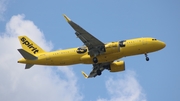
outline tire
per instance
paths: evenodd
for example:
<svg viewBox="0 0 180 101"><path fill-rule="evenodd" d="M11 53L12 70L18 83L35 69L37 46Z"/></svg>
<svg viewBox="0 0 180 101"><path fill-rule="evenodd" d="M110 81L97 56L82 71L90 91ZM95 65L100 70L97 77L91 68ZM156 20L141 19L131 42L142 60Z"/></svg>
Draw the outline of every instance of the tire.
<svg viewBox="0 0 180 101"><path fill-rule="evenodd" d="M102 74L101 71L102 70L97 70L97 75L101 76L100 75Z"/></svg>
<svg viewBox="0 0 180 101"><path fill-rule="evenodd" d="M149 61L149 57L146 57L146 61Z"/></svg>
<svg viewBox="0 0 180 101"><path fill-rule="evenodd" d="M93 57L93 63L98 63L98 61L97 57Z"/></svg>

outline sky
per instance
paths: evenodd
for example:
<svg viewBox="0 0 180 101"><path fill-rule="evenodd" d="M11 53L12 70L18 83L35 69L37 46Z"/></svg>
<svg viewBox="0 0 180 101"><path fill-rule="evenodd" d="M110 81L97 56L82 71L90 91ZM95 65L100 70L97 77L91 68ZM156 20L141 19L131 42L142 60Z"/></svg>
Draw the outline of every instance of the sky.
<svg viewBox="0 0 180 101"><path fill-rule="evenodd" d="M52 1L32 0L27 1L23 0L0 0L0 80L0 101L51 101L180 101L180 72L179 64L180 48L180 0L113 0L85 0L56 0ZM25 65L16 63L22 57L16 49L22 48L17 37L21 35L26 35L46 51L51 51L81 46L84 44L76 37L75 32L68 24L63 17L64 13L72 20L103 42L108 42L141 37L154 37L166 43L166 47L159 51L148 54L150 61L147 62L144 55L133 56L120 59L125 61L126 65L126 70L122 72L111 73L107 70L103 71L102 75L95 78L87 79L84 78L81 73L83 69L88 75L92 68L92 65L88 65L80 64L68 66L34 66L30 69L26 70L24 69Z"/></svg>

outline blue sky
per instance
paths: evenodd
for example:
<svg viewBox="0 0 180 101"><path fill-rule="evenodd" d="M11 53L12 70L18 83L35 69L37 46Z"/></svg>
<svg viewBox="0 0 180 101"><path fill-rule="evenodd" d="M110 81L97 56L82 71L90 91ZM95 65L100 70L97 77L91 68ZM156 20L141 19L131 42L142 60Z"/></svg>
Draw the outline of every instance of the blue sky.
<svg viewBox="0 0 180 101"><path fill-rule="evenodd" d="M180 29L180 0L150 0L146 1L138 0L104 0L89 1L79 0L69 1L65 0L43 1L32 0L28 1L22 0L0 0L0 56L1 54L0 61L0 83L0 95L0 99L4 101L17 100L22 100L26 98L30 100L48 100L63 101L61 100L72 101L76 100L79 101L118 101L122 100L131 101L180 101L180 78L180 70L178 62L180 54ZM82 64L65 67L55 67L35 66L28 70L24 70L24 65L18 64L15 62L22 56L15 50L20 47L17 37L19 35L27 35L38 44L46 50L55 50L81 46L83 43L75 36L74 31L68 24L63 17L62 14L66 14L71 19L103 42L115 41L140 37L153 37L163 41L166 43L166 47L162 50L148 54L150 61L146 63L144 55L122 58L126 63L126 71L115 73L109 73L109 71L104 71L101 76L91 79L84 79L81 73L81 69L87 73L91 72L92 66L90 65L84 65ZM6 99L6 97L11 95L13 97ZM32 86L28 85L28 80ZM26 96L30 94L30 98ZM14 46L10 47L9 44Z"/></svg>

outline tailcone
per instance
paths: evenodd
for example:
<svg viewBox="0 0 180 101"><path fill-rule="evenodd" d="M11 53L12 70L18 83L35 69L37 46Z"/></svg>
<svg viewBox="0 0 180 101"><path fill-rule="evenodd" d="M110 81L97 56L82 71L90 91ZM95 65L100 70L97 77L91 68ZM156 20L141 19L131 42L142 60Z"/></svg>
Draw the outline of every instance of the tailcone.
<svg viewBox="0 0 180 101"><path fill-rule="evenodd" d="M20 63L26 63L26 60L25 59L21 59L16 62Z"/></svg>

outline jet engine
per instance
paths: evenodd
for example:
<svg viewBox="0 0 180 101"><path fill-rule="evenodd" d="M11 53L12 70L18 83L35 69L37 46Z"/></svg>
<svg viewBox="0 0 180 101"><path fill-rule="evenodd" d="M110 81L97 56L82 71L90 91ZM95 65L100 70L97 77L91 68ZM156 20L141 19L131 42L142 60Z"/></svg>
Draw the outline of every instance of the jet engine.
<svg viewBox="0 0 180 101"><path fill-rule="evenodd" d="M123 61L118 61L114 62L110 64L110 69L109 67L110 71L111 72L115 72L124 71L125 69L125 62Z"/></svg>
<svg viewBox="0 0 180 101"><path fill-rule="evenodd" d="M112 42L108 43L105 45L106 51L107 54L111 53L115 53L120 51L120 49L119 42Z"/></svg>

